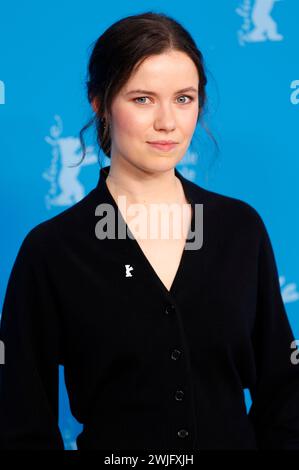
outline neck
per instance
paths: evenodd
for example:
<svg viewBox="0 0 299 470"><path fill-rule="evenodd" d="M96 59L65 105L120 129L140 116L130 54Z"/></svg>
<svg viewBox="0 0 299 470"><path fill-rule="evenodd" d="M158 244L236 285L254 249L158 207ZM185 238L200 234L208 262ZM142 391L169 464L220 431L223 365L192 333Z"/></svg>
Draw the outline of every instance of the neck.
<svg viewBox="0 0 299 470"><path fill-rule="evenodd" d="M128 204L139 204L164 203L168 204L175 203L184 203L186 202L184 193L181 182L176 176L173 169L161 172L158 171L152 172L142 170L131 165L122 165L111 161L109 174L106 179L106 183L109 190L115 199L120 196L126 196Z"/></svg>

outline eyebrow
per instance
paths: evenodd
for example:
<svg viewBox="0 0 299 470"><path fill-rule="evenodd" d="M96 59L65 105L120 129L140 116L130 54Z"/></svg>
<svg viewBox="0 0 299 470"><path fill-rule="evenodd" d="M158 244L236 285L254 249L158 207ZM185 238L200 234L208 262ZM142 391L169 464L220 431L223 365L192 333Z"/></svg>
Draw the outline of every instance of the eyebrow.
<svg viewBox="0 0 299 470"><path fill-rule="evenodd" d="M158 94L152 91L140 89L135 89L137 90L132 90L126 93L126 96L132 94L140 93L147 94L155 96ZM188 87L177 91L175 94L182 93L189 91L192 91L197 93L198 90L196 88L192 87Z"/></svg>

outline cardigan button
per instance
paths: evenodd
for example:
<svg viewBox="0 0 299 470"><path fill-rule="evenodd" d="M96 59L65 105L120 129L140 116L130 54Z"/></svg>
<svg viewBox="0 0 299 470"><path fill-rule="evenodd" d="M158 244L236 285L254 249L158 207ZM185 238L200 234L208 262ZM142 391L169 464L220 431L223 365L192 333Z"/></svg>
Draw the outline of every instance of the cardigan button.
<svg viewBox="0 0 299 470"><path fill-rule="evenodd" d="M174 313L175 309L174 305L171 304L167 306L165 310L165 314L170 314Z"/></svg>
<svg viewBox="0 0 299 470"><path fill-rule="evenodd" d="M184 392L181 390L177 390L175 394L175 398L177 401L181 401L182 400L184 396Z"/></svg>
<svg viewBox="0 0 299 470"><path fill-rule="evenodd" d="M180 429L182 430L179 430L177 434L178 434L179 437L183 438L187 437L189 433L188 432L188 431L184 429Z"/></svg>
<svg viewBox="0 0 299 470"><path fill-rule="evenodd" d="M181 351L177 349L175 349L172 351L171 358L171 359L176 360L180 357L181 353Z"/></svg>

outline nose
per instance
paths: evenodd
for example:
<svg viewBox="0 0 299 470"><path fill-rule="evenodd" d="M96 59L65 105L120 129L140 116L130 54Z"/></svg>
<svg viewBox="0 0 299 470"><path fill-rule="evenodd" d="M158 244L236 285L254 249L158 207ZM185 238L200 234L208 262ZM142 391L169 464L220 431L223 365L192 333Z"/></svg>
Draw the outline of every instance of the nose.
<svg viewBox="0 0 299 470"><path fill-rule="evenodd" d="M161 130L161 129L169 131L173 130L176 126L173 111L170 106L165 105L165 106L161 105L160 109L157 112L154 122L154 126L156 130Z"/></svg>

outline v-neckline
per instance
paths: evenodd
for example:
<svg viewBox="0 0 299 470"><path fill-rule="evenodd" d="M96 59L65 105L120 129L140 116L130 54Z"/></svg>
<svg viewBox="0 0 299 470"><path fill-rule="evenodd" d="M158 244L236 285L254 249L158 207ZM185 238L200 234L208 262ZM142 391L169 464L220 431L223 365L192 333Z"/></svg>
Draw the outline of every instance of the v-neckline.
<svg viewBox="0 0 299 470"><path fill-rule="evenodd" d="M177 176L181 183L186 199L191 206L192 210L192 214L187 235L184 246L176 272L169 290L165 285L157 273L147 257L136 239L132 233L128 225L124 219L121 212L118 207L118 206L107 185L106 180L110 170L110 166L107 167L101 169L104 177L103 183L107 194L118 214L118 219L125 228L125 233L129 233L129 240L135 247L140 259L147 267L152 274L152 277L160 288L165 292L167 296L173 296L176 286L176 285L183 270L184 262L186 255L186 247L187 243L190 238L190 233L193 228L194 231L195 215L195 204L193 199L189 192L184 178L175 167L175 176Z"/></svg>

